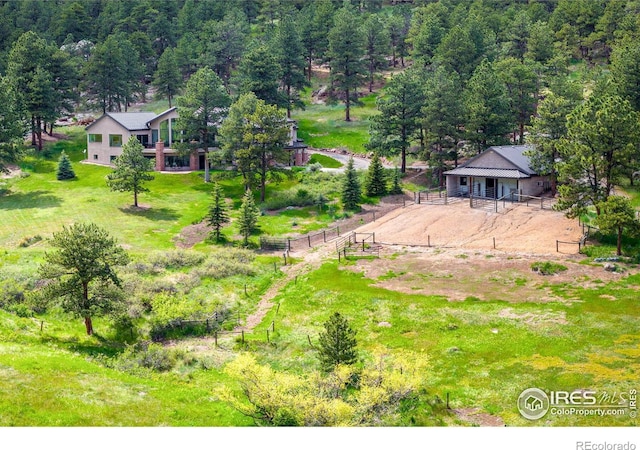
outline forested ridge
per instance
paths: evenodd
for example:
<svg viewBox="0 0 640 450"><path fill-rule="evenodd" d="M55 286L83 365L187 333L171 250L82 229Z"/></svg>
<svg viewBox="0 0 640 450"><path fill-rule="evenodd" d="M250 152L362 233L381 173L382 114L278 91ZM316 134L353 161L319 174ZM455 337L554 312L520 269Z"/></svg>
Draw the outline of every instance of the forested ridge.
<svg viewBox="0 0 640 450"><path fill-rule="evenodd" d="M615 101L628 102L632 116L640 107L638 84L640 60L640 2L633 0L537 0L521 1L491 0L392 1L380 0L320 0L309 2L298 0L202 0L132 1L108 0L64 1L27 0L2 2L0 9L0 71L12 102L3 102L3 117L19 117L21 126L3 127L3 143L31 128L33 145L42 147L41 133L56 119L75 110L126 111L132 102L147 100L150 92L171 102L182 95L190 77L202 68L213 70L232 101L250 91L266 103L291 111L305 107L300 95L309 87L316 67L323 66L330 72L325 82L327 100L345 104L345 121L351 121L350 110L380 80L388 81L377 101L378 114L371 119L369 148L385 155L399 156L402 173L410 150L430 163L436 183L443 184L442 172L466 155L473 155L491 145L531 142L540 150L534 159L539 171L562 177L562 170L555 163L563 147L559 142L571 132L566 117L590 95L594 106ZM627 153L607 176L632 175L638 151ZM621 148L636 138L630 134ZM592 201L607 199L598 193Z"/></svg>

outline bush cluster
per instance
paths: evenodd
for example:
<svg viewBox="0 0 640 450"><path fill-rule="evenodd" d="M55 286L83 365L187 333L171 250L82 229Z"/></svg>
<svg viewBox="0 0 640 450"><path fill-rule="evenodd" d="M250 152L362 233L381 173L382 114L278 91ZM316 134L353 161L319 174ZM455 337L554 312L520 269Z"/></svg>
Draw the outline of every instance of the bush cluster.
<svg viewBox="0 0 640 450"><path fill-rule="evenodd" d="M566 266L553 262L548 261L544 262L536 262L531 265L531 269L535 272L537 272L542 275L552 275L564 271L568 270Z"/></svg>
<svg viewBox="0 0 640 450"><path fill-rule="evenodd" d="M205 259L205 255L200 253L181 250L176 250L153 254L150 259L150 263L157 268L172 269L177 269L196 266L202 263Z"/></svg>

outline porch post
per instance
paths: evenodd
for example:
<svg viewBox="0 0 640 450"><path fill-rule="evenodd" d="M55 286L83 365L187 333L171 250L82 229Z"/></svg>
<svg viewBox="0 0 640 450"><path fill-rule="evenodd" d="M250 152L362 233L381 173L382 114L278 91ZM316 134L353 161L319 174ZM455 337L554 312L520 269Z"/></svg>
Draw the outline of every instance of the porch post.
<svg viewBox="0 0 640 450"><path fill-rule="evenodd" d="M471 209L473 206L473 200L474 181L472 176L470 176L469 179L468 187L469 189L470 205Z"/></svg>

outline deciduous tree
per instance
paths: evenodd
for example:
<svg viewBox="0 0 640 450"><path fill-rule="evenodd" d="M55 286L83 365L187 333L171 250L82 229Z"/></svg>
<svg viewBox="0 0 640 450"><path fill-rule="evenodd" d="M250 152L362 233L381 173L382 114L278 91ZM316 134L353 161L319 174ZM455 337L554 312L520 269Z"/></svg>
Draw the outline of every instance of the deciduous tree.
<svg viewBox="0 0 640 450"><path fill-rule="evenodd" d="M87 335L93 335L92 316L115 310L123 300L120 281L116 271L117 266L126 265L129 261L128 255L106 231L94 224L80 224L64 227L62 231L53 234L51 244L57 250L45 254L45 262L39 268L40 275L48 282L43 289L42 297L46 299L57 299L64 310L84 318Z"/></svg>

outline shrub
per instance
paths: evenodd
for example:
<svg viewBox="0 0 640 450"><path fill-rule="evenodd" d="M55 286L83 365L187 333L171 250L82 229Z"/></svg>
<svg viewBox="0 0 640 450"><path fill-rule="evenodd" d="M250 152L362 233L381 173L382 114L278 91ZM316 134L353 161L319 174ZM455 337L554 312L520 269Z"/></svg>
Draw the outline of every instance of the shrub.
<svg viewBox="0 0 640 450"><path fill-rule="evenodd" d="M162 252L151 256L150 261L154 266L169 269L178 269L188 267L192 267L198 265L204 261L205 255L200 253L181 250L173 250L175 251Z"/></svg>
<svg viewBox="0 0 640 450"><path fill-rule="evenodd" d="M536 262L531 265L531 269L535 272L537 272L542 275L552 275L564 271L568 270L566 266L556 263L548 261L544 262Z"/></svg>
<svg viewBox="0 0 640 450"><path fill-rule="evenodd" d="M35 235L35 236L23 238L18 245L19 247L24 248L28 247L38 242L42 241L42 239L43 239L41 235Z"/></svg>

